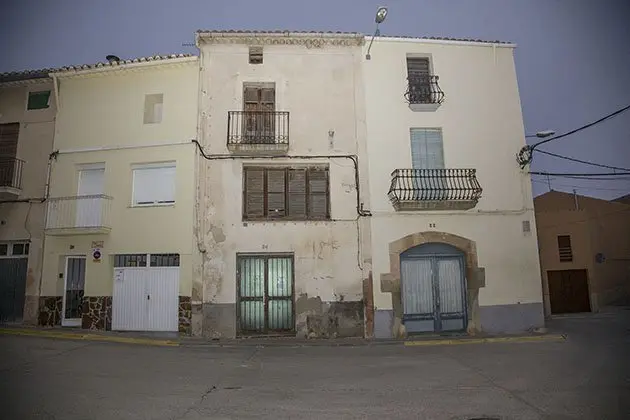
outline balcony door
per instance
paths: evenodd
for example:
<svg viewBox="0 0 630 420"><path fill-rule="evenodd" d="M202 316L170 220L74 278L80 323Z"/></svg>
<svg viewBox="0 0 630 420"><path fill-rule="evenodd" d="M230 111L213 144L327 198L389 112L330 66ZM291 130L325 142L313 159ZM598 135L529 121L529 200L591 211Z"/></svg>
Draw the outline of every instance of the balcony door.
<svg viewBox="0 0 630 420"><path fill-rule="evenodd" d="M104 176L105 170L102 166L96 168L84 169L80 171L79 176L78 194L76 206L76 227L96 227L101 225L102 221L102 198L101 196L104 192Z"/></svg>
<svg viewBox="0 0 630 420"><path fill-rule="evenodd" d="M416 199L428 200L429 201L446 199L448 192L447 190L448 186L447 180L444 174L444 157L442 135L441 129L437 128L412 128L410 132L411 146L412 166L414 170L413 180L413 189L420 195Z"/></svg>
<svg viewBox="0 0 630 420"><path fill-rule="evenodd" d="M243 139L243 143L273 144L275 141L275 83L248 83L244 85L243 100L245 115Z"/></svg>

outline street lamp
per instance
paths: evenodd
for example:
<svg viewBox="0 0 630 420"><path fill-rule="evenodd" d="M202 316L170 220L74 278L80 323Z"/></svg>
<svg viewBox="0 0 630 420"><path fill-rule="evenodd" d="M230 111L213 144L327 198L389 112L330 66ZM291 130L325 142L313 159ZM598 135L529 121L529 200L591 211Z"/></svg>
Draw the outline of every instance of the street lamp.
<svg viewBox="0 0 630 420"><path fill-rule="evenodd" d="M555 135L555 131L553 130L542 130L544 131L539 131L534 135L528 135L525 137L530 138L536 137L539 138L544 138L549 137Z"/></svg>
<svg viewBox="0 0 630 420"><path fill-rule="evenodd" d="M380 35L379 26L385 19L388 13L387 7L382 6L377 9L375 17L376 28L374 33L371 39L366 55L366 60L371 60L370 51L371 47L374 40L375 36Z"/></svg>

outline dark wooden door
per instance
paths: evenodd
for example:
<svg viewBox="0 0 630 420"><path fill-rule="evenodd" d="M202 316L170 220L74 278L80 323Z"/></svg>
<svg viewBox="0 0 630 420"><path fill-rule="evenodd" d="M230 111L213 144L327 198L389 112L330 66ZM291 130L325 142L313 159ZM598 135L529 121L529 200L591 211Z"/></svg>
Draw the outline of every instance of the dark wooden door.
<svg viewBox="0 0 630 420"><path fill-rule="evenodd" d="M583 269L577 270L560 270L547 272L551 310L552 314L587 312L591 311L589 294L587 270Z"/></svg>

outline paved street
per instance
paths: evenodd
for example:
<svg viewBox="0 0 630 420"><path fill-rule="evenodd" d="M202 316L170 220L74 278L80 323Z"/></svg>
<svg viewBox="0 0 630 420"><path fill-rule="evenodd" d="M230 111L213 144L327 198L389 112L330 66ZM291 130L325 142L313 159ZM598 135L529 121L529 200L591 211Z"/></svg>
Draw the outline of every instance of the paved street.
<svg viewBox="0 0 630 420"><path fill-rule="evenodd" d="M551 328L569 333L567 342L549 342L407 347L392 345L361 347L241 347L227 348L205 347L161 347L9 336L0 336L0 390L2 397L2 419L236 419L271 418L312 419L464 419L484 417L507 419L628 419L630 415L630 311L619 309L611 313L553 320Z"/></svg>

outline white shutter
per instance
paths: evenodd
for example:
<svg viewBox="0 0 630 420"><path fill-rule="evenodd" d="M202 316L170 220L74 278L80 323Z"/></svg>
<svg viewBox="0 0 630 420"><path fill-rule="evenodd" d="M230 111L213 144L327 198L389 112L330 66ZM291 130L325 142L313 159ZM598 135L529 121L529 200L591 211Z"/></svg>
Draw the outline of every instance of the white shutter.
<svg viewBox="0 0 630 420"><path fill-rule="evenodd" d="M163 166L161 167L154 167L138 168L134 169L133 184L133 205L139 205L164 204L171 204L175 202L175 184L176 166Z"/></svg>
<svg viewBox="0 0 630 420"><path fill-rule="evenodd" d="M444 169L444 159L442 135L441 129L428 129L412 128L410 135L411 141L412 163L413 169Z"/></svg>

